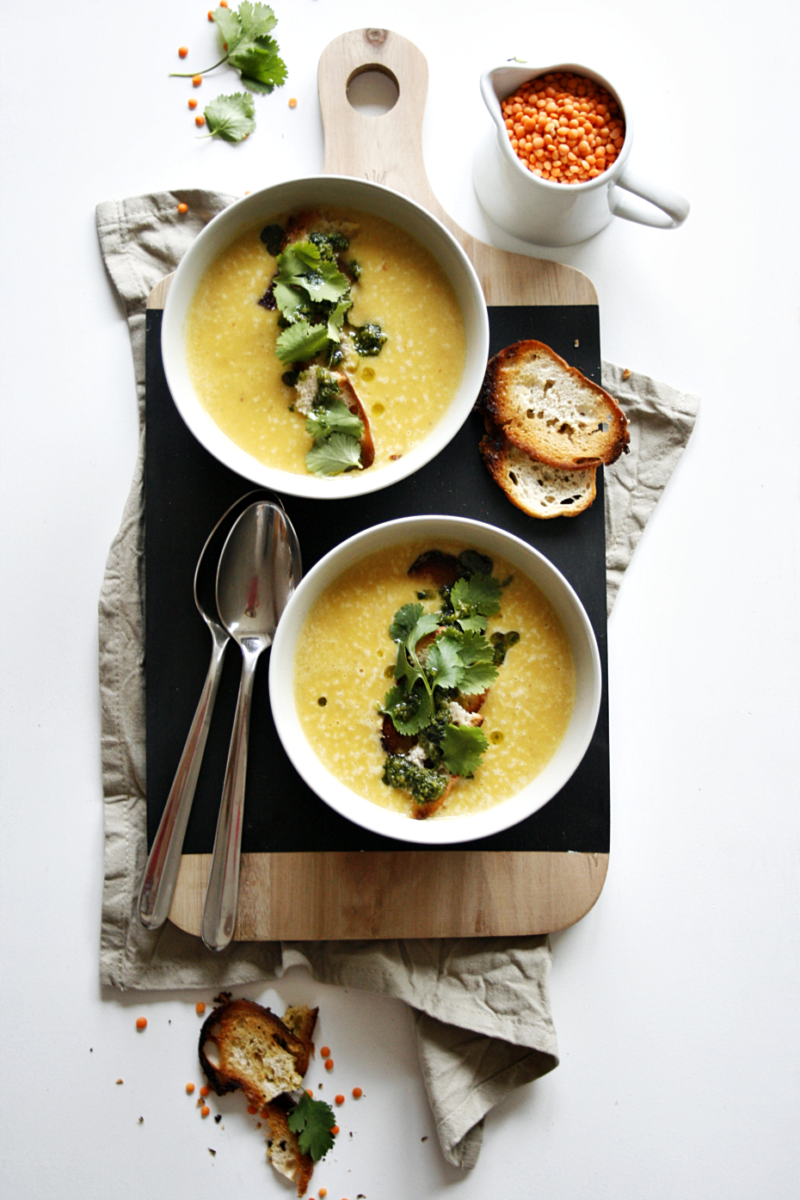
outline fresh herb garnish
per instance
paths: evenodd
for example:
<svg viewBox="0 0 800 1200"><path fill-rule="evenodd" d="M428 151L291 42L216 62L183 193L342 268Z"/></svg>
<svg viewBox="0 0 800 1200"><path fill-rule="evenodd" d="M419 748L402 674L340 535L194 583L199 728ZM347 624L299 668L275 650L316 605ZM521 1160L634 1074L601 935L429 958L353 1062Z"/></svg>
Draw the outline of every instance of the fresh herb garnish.
<svg viewBox="0 0 800 1200"><path fill-rule="evenodd" d="M326 477L341 474L344 470L361 469L360 457L361 453L361 444L356 438L340 433L335 433L323 441L315 443L306 455L306 465L313 474Z"/></svg>
<svg viewBox="0 0 800 1200"><path fill-rule="evenodd" d="M287 68L280 56L278 44L270 34L278 22L271 7L261 3L252 4L247 0L243 0L237 11L219 6L212 15L225 51L222 58L206 70L171 74L178 77L190 77L207 74L226 63L238 71L245 87L252 91L268 93L284 83L287 75Z"/></svg>
<svg viewBox="0 0 800 1200"><path fill-rule="evenodd" d="M373 322L369 322L353 329L353 343L357 353L363 357L377 356L380 352L387 339L379 324Z"/></svg>
<svg viewBox="0 0 800 1200"><path fill-rule="evenodd" d="M289 1128L297 1137L301 1153L310 1155L315 1162L321 1160L334 1144L334 1136L331 1131L336 1123L334 1111L326 1102L312 1099L305 1090L296 1105L289 1114L287 1121Z"/></svg>
<svg viewBox="0 0 800 1200"><path fill-rule="evenodd" d="M493 684L508 648L520 639L517 633L494 634L490 642L485 635L487 621L500 612L501 584L492 573L492 560L477 554L458 556L463 576L440 588L441 608L436 612L425 611L421 602L409 602L397 610L387 632L398 648L393 685L386 694L381 713L390 718L399 735L416 738L412 751L389 754L384 767L383 782L410 793L419 804L426 804L444 794L449 776L472 777L490 744L482 730L471 722L467 706L470 697L480 696Z"/></svg>
<svg viewBox="0 0 800 1200"><path fill-rule="evenodd" d="M219 136L226 141L234 143L242 141L255 129L253 97L246 93L235 93L228 96L220 95L205 108L204 117L211 137Z"/></svg>

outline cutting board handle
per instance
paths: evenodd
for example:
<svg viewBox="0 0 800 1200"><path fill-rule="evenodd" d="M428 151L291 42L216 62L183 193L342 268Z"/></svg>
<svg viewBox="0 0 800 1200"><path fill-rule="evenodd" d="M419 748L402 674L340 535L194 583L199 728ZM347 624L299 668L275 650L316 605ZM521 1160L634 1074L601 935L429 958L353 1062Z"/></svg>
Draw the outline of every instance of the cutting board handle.
<svg viewBox="0 0 800 1200"><path fill-rule="evenodd" d="M422 146L422 130L428 83L428 69L425 57L414 44L394 32L370 27L345 33L330 43L321 55L318 71L319 96L325 140L324 172L366 178L404 193L443 220L444 214L429 184L424 166ZM380 115L364 114L353 108L348 98L348 88L354 77L368 71L377 71L389 77L398 88L398 100L390 110Z"/></svg>

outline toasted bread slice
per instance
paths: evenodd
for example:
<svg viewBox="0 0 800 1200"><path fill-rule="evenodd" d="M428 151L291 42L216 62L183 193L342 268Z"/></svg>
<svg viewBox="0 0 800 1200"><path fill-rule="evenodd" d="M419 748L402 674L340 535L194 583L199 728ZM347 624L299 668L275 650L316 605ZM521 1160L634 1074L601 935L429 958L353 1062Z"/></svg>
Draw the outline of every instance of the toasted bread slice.
<svg viewBox="0 0 800 1200"><path fill-rule="evenodd" d="M296 1104L287 1096L280 1096L265 1106L262 1114L269 1121L270 1135L267 1141L266 1158L277 1171L297 1184L297 1194L301 1198L305 1193L313 1173L313 1159L308 1155L301 1152L297 1137L289 1128L288 1118Z"/></svg>
<svg viewBox="0 0 800 1200"><path fill-rule="evenodd" d="M513 504L532 517L548 519L560 516L575 516L589 508L596 497L596 467L592 466L574 470L563 470L538 461L511 444L500 430L491 427L480 443L480 451L491 474Z"/></svg>
<svg viewBox="0 0 800 1200"><path fill-rule="evenodd" d="M317 1010L306 1010L308 1015L301 1020L299 1009L291 1010L295 1033L269 1009L245 999L227 1000L210 1014L201 1028L199 1047L201 1065L210 1084L218 1096L241 1088L252 1105L262 1108L280 1094L301 1088L311 1049L311 1038ZM210 1043L215 1046L217 1062L212 1062L209 1056Z"/></svg>
<svg viewBox="0 0 800 1200"><path fill-rule="evenodd" d="M478 405L485 416L501 430L511 445L541 462L563 470L574 470L614 462L627 446L629 438L626 418L613 397L569 365L547 346L535 340L526 340L507 347L489 361Z"/></svg>

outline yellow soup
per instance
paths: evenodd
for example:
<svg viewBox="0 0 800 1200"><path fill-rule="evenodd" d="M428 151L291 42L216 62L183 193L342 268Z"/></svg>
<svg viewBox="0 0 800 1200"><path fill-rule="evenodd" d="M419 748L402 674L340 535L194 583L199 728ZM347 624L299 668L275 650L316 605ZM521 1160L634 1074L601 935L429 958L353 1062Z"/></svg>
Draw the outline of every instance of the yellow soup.
<svg viewBox="0 0 800 1200"><path fill-rule="evenodd" d="M379 356L359 358L346 368L369 419L375 448L374 470L407 453L430 433L447 409L459 386L465 359L465 332L461 309L450 282L430 254L405 231L373 215L326 208L324 217L356 225L347 256L358 261L363 274L352 289L354 304L348 319L353 326L376 321L388 338ZM258 306L275 273L277 260L269 255L259 237L266 220L233 243L205 274L193 299L187 319L187 357L192 384L204 408L223 432L236 444L266 466L297 474L307 474L305 456L311 445L302 413L290 410L296 393L280 379L288 367L275 356L278 313Z"/></svg>
<svg viewBox="0 0 800 1200"><path fill-rule="evenodd" d="M294 673L294 696L300 723L314 753L340 781L365 799L390 810L409 815L412 805L408 793L382 783L386 754L381 745L381 719L377 711L392 684L397 648L387 631L397 609L417 599L417 591L427 590L432 597L423 601L424 609L434 612L442 603L434 587L406 573L419 554L432 547L430 542L390 548L363 559L341 575L311 609L298 637ZM459 779L433 820L479 812L516 794L539 774L554 755L566 732L574 705L575 671L570 644L559 618L544 595L524 574L495 558L493 574L500 580L512 579L502 592L501 612L489 621L486 637L497 631L518 631L521 640L510 648L481 710L489 746L474 777ZM457 555L464 546L438 541L435 547Z"/></svg>

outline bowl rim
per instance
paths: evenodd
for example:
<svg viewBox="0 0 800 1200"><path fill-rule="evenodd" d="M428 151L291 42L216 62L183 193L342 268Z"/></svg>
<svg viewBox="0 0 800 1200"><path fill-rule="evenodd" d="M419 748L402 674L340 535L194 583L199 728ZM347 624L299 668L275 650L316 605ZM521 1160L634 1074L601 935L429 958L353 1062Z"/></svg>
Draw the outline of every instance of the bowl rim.
<svg viewBox="0 0 800 1200"><path fill-rule="evenodd" d="M167 385L182 419L208 452L234 472L257 485L285 494L312 499L337 499L352 498L388 487L421 469L447 446L466 422L479 393L489 355L489 313L478 275L464 248L442 222L425 207L399 191L370 180L343 175L319 174L283 180L235 201L214 217L198 234L177 266L165 302L161 327L161 351ZM464 367L455 397L428 435L398 460L378 468L326 478L288 472L262 464L225 435L203 408L189 378L185 352L185 319L197 286L211 263L247 228L287 210L300 208L305 203L350 208L378 216L398 226L417 239L442 267L456 294L467 334ZM319 198L302 198L302 193L322 188L332 194Z"/></svg>
<svg viewBox="0 0 800 1200"><path fill-rule="evenodd" d="M499 527L470 518L451 515L424 515L398 518L358 532L329 551L304 576L279 622L270 655L269 672L270 705L276 730L287 757L310 789L340 815L369 831L397 840L430 846L459 844L502 832L537 812L562 789L582 761L594 735L602 698L602 667L595 633L582 602L568 580L544 554L523 539ZM520 792L479 813L421 821L387 810L358 795L335 777L314 754L301 728L294 701L293 674L294 647L308 612L324 590L350 566L380 549L430 537L473 544L478 548L501 555L526 574L553 604L569 637L576 666L576 698L570 724L559 748L537 777Z"/></svg>

